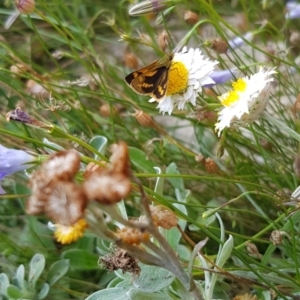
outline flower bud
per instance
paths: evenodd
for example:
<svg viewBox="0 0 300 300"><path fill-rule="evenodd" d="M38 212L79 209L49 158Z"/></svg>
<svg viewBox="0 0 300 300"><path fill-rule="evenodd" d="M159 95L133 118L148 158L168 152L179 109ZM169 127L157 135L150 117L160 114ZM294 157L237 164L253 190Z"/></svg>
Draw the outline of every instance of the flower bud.
<svg viewBox="0 0 300 300"><path fill-rule="evenodd" d="M227 52L229 47L228 48L228 44L225 40L218 38L214 40L213 39L211 46L212 49L219 54L223 54Z"/></svg>
<svg viewBox="0 0 300 300"><path fill-rule="evenodd" d="M136 110L134 116L138 122L138 123L144 127L149 127L156 128L156 125L151 116L144 112L145 111L140 110Z"/></svg>
<svg viewBox="0 0 300 300"><path fill-rule="evenodd" d="M171 228L176 226L178 221L177 217L174 212L161 205L157 205L159 206L151 206L150 208L153 221L156 226L159 226L166 229L171 229Z"/></svg>
<svg viewBox="0 0 300 300"><path fill-rule="evenodd" d="M17 65L12 65L10 68L11 74L12 72L12 77L15 78L17 78L19 74L20 75L24 74L26 70L26 66L22 64L15 64Z"/></svg>
<svg viewBox="0 0 300 300"><path fill-rule="evenodd" d="M166 49L169 44L169 37L168 33L164 30L159 34L158 39L158 44L160 49L161 49L164 53Z"/></svg>
<svg viewBox="0 0 300 300"><path fill-rule="evenodd" d="M29 14L33 12L35 8L35 1L33 0L16 0L15 3L17 8L20 13L25 14Z"/></svg>
<svg viewBox="0 0 300 300"><path fill-rule="evenodd" d="M124 228L118 230L116 234L118 238L122 240L125 243L131 245L139 245L140 243L148 241L150 236L148 232L146 231L141 231L140 229L124 227Z"/></svg>
<svg viewBox="0 0 300 300"><path fill-rule="evenodd" d="M147 14L156 13L157 13L163 10L169 5L175 4L173 3L176 1L170 0L145 0L147 1L143 1L133 6L129 11L129 15L132 16L139 16Z"/></svg>
<svg viewBox="0 0 300 300"><path fill-rule="evenodd" d="M134 70L138 69L138 60L135 54L131 52L126 52L124 57L124 61L126 66L131 69L135 69Z"/></svg>
<svg viewBox="0 0 300 300"><path fill-rule="evenodd" d="M261 258L262 256L259 252L256 245L253 243L247 242L246 245L246 247L248 254L254 257Z"/></svg>
<svg viewBox="0 0 300 300"><path fill-rule="evenodd" d="M184 15L184 19L187 24L193 25L197 23L199 19L199 17L196 13L189 10L188 10L186 11L185 11Z"/></svg>
<svg viewBox="0 0 300 300"><path fill-rule="evenodd" d="M205 168L208 173L215 174L219 172L219 169L216 163L210 158L206 158L204 164Z"/></svg>

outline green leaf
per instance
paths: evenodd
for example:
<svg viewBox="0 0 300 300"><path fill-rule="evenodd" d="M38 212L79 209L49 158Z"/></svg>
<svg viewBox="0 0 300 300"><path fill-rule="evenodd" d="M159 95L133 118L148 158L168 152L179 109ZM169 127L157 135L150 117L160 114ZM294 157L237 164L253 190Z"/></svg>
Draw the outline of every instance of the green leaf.
<svg viewBox="0 0 300 300"><path fill-rule="evenodd" d="M132 288L125 294L128 295L131 300L142 300L140 299L147 300L171 300L174 298L171 298L168 294L164 293L152 293L141 291L142 290Z"/></svg>
<svg viewBox="0 0 300 300"><path fill-rule="evenodd" d="M23 264L21 264L18 268L16 272L16 274L15 278L17 282L17 286L22 290L25 289L25 284L24 280L25 272L25 268Z"/></svg>
<svg viewBox="0 0 300 300"><path fill-rule="evenodd" d="M9 283L10 285L8 277L5 273L1 273L0 276L0 295L4 295L5 296L7 295L6 291L8 286L9 286Z"/></svg>
<svg viewBox="0 0 300 300"><path fill-rule="evenodd" d="M22 294L21 290L17 287L13 285L9 285L6 292L8 297L13 299L17 299L22 298Z"/></svg>
<svg viewBox="0 0 300 300"><path fill-rule="evenodd" d="M161 196L163 196L164 179L163 177L157 177L155 186L154 191L156 193ZM160 168L158 167L154 167L155 170L158 175L162 174L162 172Z"/></svg>
<svg viewBox="0 0 300 300"><path fill-rule="evenodd" d="M51 266L48 275L48 281L50 286L51 286L59 280L62 276L66 274L69 268L69 261L68 259L65 259L54 262Z"/></svg>
<svg viewBox="0 0 300 300"><path fill-rule="evenodd" d="M229 235L229 237L225 243L224 244L221 251L216 260L216 265L220 268L222 268L225 263L229 257L231 253L234 246L234 241L232 235Z"/></svg>
<svg viewBox="0 0 300 300"><path fill-rule="evenodd" d="M35 254L31 260L29 266L29 270L28 281L30 285L34 288L38 279L42 273L44 269L45 265L45 259L43 255L41 254Z"/></svg>
<svg viewBox="0 0 300 300"><path fill-rule="evenodd" d="M132 162L135 167L142 171L146 173L150 173L150 174L154 173L154 170L155 164L151 161L147 159L145 153L142 151L138 149L133 147L129 147L129 155Z"/></svg>
<svg viewBox="0 0 300 300"><path fill-rule="evenodd" d="M95 136L90 140L89 144L94 148L100 153L104 155L106 148L108 140L107 139L105 136ZM95 154L94 157L97 160L101 159L100 158L99 156Z"/></svg>
<svg viewBox="0 0 300 300"><path fill-rule="evenodd" d="M64 252L62 256L65 260L66 259L70 260L70 266L75 269L88 271L86 270L98 269L98 256L87 251L83 250L76 249L72 249Z"/></svg>
<svg viewBox="0 0 300 300"><path fill-rule="evenodd" d="M184 186L184 182L183 179L178 176L179 177L168 177L168 180L174 188L178 188L180 191L184 191L185 190ZM177 168L177 165L173 162L168 166L166 170L166 174L169 174L180 175L180 173Z"/></svg>
<svg viewBox="0 0 300 300"><path fill-rule="evenodd" d="M126 293L129 289L129 287L125 287L121 288L122 287L118 287L114 288L110 288L103 290L98 291L94 293L84 300L126 300L130 300L130 299L126 294Z"/></svg>
<svg viewBox="0 0 300 300"><path fill-rule="evenodd" d="M43 299L48 295L50 288L50 287L48 283L44 283L41 290L40 291L37 297L39 298L37 299Z"/></svg>
<svg viewBox="0 0 300 300"><path fill-rule="evenodd" d="M168 287L173 281L175 277L172 273L165 269L159 267L140 264L141 269L141 273L140 276L133 281L134 286L137 288L147 292L156 292Z"/></svg>

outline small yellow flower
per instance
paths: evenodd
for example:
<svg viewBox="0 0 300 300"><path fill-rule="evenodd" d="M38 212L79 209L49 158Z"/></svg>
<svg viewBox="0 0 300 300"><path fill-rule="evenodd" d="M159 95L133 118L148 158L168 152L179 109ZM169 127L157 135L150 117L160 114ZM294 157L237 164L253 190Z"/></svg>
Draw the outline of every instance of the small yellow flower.
<svg viewBox="0 0 300 300"><path fill-rule="evenodd" d="M248 77L241 78L232 84L232 90L218 97L221 103L224 107L219 113L218 121L215 125L215 130L218 131L219 136L221 132L225 127L230 127L231 123L246 124L250 123L258 119L267 105L269 99L270 83L273 79L271 75L276 73L275 69L268 70L264 70L261 66L260 71Z"/></svg>
<svg viewBox="0 0 300 300"><path fill-rule="evenodd" d="M59 224L55 224L56 229L54 233L54 234L56 241L62 244L69 244L76 241L81 237L82 237L84 232L88 225L85 219L80 219L80 220L71 226L67 226Z"/></svg>

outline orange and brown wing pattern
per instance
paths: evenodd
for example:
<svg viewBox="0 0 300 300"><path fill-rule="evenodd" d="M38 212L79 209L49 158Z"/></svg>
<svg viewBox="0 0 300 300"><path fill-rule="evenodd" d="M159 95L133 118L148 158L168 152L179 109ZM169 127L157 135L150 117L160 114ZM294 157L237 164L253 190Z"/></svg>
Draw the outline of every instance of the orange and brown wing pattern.
<svg viewBox="0 0 300 300"><path fill-rule="evenodd" d="M137 93L143 95L149 95L158 100L162 99L165 95L167 90L168 78L169 71L172 61L174 54L170 53L160 60L156 61L149 65L139 70L133 72L126 76L125 79L126 83Z"/></svg>

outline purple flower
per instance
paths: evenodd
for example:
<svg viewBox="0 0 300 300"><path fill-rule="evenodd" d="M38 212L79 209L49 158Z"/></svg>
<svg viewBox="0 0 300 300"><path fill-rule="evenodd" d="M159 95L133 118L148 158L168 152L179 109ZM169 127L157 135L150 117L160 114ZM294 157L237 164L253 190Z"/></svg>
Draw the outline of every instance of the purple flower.
<svg viewBox="0 0 300 300"><path fill-rule="evenodd" d="M207 88L214 86L216 84L222 84L234 78L234 76L238 73L238 69L234 68L235 69L223 70L213 71L209 76L215 83L213 84L209 84L203 86Z"/></svg>
<svg viewBox="0 0 300 300"><path fill-rule="evenodd" d="M245 44L245 42L244 40L251 42L254 36L253 32L248 32L243 36L243 40L241 37L236 37L228 42L228 43L230 47L228 50L228 52L235 49L240 47Z"/></svg>
<svg viewBox="0 0 300 300"><path fill-rule="evenodd" d="M286 19L295 19L300 18L300 4L299 4L295 2L288 2L286 5L287 12L285 16Z"/></svg>
<svg viewBox="0 0 300 300"><path fill-rule="evenodd" d="M22 150L9 149L1 145L0 146L0 180L6 176L14 173L20 171L24 170L30 167L32 167L32 163L30 166L28 163L34 161L35 157ZM4 194L5 192L0 185L0 194Z"/></svg>

